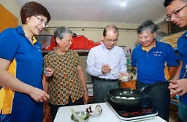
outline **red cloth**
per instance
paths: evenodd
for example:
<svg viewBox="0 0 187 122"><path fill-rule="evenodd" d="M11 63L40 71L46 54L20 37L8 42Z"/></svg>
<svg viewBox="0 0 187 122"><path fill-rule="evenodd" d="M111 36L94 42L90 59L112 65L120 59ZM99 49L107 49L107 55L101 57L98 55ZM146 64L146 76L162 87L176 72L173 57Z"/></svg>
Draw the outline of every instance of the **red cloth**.
<svg viewBox="0 0 187 122"><path fill-rule="evenodd" d="M58 46L57 45L54 39L54 37L53 35L51 39L50 46L46 49L49 50L54 50L54 47Z"/></svg>
<svg viewBox="0 0 187 122"><path fill-rule="evenodd" d="M97 44L95 43L93 42L95 41L89 40L84 36L75 36L77 37L73 37L72 40L72 44L70 48L70 49L77 50L89 50L93 47L99 45L97 42Z"/></svg>

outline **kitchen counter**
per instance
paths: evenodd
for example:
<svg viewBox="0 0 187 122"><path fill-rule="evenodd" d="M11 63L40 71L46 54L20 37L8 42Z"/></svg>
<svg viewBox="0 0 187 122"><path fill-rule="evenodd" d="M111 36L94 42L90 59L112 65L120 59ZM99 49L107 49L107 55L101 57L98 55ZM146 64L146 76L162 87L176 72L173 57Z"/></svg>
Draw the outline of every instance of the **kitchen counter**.
<svg viewBox="0 0 187 122"><path fill-rule="evenodd" d="M96 117L90 117L88 121L89 122L127 122L118 118L116 114L112 111L106 103L96 103L101 106L103 110L101 114L102 115L100 115ZM70 119L72 112L71 114L71 109L74 109L76 111L85 111L87 107L88 107L93 104L88 104L84 105L70 106L63 107L60 107L55 118L54 122L71 122L71 117ZM143 120L143 122L167 122L161 118L157 116L155 118L147 120ZM126 121L128 122L129 122L131 121Z"/></svg>

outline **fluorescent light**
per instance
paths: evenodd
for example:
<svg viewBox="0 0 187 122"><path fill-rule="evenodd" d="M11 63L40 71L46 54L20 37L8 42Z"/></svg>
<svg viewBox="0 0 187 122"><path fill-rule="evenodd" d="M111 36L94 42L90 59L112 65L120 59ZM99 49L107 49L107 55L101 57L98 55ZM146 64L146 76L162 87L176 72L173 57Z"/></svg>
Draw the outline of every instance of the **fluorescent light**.
<svg viewBox="0 0 187 122"><path fill-rule="evenodd" d="M121 0L120 6L123 7L127 6L126 5L126 4L125 0Z"/></svg>

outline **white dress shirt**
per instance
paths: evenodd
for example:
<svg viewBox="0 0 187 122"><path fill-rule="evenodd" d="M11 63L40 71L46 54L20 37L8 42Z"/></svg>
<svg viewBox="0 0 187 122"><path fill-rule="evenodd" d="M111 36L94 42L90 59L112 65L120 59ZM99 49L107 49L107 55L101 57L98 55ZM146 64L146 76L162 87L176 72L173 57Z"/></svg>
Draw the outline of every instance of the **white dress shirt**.
<svg viewBox="0 0 187 122"><path fill-rule="evenodd" d="M118 79L119 77L115 72L121 73L123 72L123 73L127 71L126 63L126 59L125 54L122 48L117 46L115 46L111 49L109 51L103 43L99 44L101 45L92 48L89 52L87 60L87 66L86 70L90 75L101 78L110 79ZM110 72L105 74L103 74L101 68L103 64L108 64L112 70L116 71L114 72Z"/></svg>

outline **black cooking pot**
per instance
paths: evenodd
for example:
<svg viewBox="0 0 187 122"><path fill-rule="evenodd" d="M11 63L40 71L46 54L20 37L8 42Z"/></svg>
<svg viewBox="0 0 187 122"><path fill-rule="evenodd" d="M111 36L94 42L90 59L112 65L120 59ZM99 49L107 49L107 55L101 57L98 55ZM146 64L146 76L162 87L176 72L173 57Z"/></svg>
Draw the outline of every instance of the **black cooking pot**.
<svg viewBox="0 0 187 122"><path fill-rule="evenodd" d="M118 105L128 107L134 107L140 105L142 101L146 98L146 94L145 96L144 92L138 90L127 88L119 88L115 89L109 90L108 95L109 93L110 99L111 101Z"/></svg>

